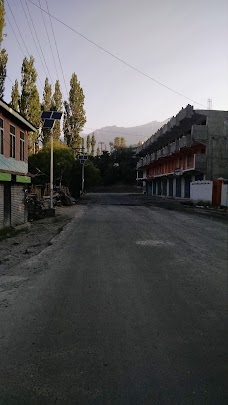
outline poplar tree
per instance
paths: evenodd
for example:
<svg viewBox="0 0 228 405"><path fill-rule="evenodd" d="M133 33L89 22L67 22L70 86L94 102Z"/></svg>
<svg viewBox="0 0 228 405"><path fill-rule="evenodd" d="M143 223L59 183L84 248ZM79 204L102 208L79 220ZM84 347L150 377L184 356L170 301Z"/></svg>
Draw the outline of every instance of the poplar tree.
<svg viewBox="0 0 228 405"><path fill-rule="evenodd" d="M55 84L55 88L52 100L52 110L57 111L62 111L63 103L62 98L62 94L59 81L57 80ZM53 130L53 138L55 141L59 141L60 140L61 130L60 126L60 122L59 120L55 122Z"/></svg>
<svg viewBox="0 0 228 405"><path fill-rule="evenodd" d="M85 142L84 137L81 137L81 148L83 155L85 151Z"/></svg>
<svg viewBox="0 0 228 405"><path fill-rule="evenodd" d="M86 143L87 147L87 155L91 154L90 153L91 142L90 135L87 135Z"/></svg>
<svg viewBox="0 0 228 405"><path fill-rule="evenodd" d="M17 111L21 110L20 109L20 100L19 85L18 81L16 78L14 85L12 87L11 96L11 100L10 104L13 109Z"/></svg>
<svg viewBox="0 0 228 405"><path fill-rule="evenodd" d="M120 148L121 144L121 142L120 137L115 137L114 142L114 148L117 148L115 149Z"/></svg>
<svg viewBox="0 0 228 405"><path fill-rule="evenodd" d="M63 103L65 107L64 122L64 137L67 144L69 146L76 149L80 149L81 144L81 140L80 133L86 121L86 117L84 107L84 96L83 91L77 78L77 74L73 73L70 81L70 85L69 100Z"/></svg>
<svg viewBox="0 0 228 405"><path fill-rule="evenodd" d="M120 147L122 148L126 148L126 141L124 137L121 137L120 140Z"/></svg>
<svg viewBox="0 0 228 405"><path fill-rule="evenodd" d="M101 154L99 147L98 146L96 153L97 156L100 156Z"/></svg>
<svg viewBox="0 0 228 405"><path fill-rule="evenodd" d="M42 108L42 111L50 111L52 106L52 90L51 85L49 82L48 78L46 78L45 81L43 95L43 100L41 108ZM43 145L44 145L50 141L50 139L51 131L48 129L43 129L42 132L42 139Z"/></svg>
<svg viewBox="0 0 228 405"><path fill-rule="evenodd" d="M21 72L22 76L21 81L21 88L20 111L22 115L32 123L35 127L39 128L41 120L41 106L40 102L39 95L36 85L37 74L36 70L34 66L34 59L31 55L30 58L25 57L22 64ZM29 133L29 140L28 144L29 148L29 153L34 153L35 149L35 142L39 135L38 132L34 133Z"/></svg>
<svg viewBox="0 0 228 405"><path fill-rule="evenodd" d="M5 48L2 49L2 44L4 35L3 31L5 26L5 13L4 0L0 0L0 98L3 98L4 94L5 87L6 71L6 67L8 59L8 55Z"/></svg>
<svg viewBox="0 0 228 405"><path fill-rule="evenodd" d="M96 142L95 135L93 132L91 140L91 155L94 156L95 152L95 148Z"/></svg>

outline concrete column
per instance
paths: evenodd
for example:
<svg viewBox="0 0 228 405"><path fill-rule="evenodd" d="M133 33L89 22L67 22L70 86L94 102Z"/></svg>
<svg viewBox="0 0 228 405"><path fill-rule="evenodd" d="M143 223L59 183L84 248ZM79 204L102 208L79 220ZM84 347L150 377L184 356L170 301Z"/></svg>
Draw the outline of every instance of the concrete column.
<svg viewBox="0 0 228 405"><path fill-rule="evenodd" d="M173 180L173 196L175 199L176 195L176 177L174 177Z"/></svg>
<svg viewBox="0 0 228 405"><path fill-rule="evenodd" d="M156 179L156 195L158 195L158 183Z"/></svg>
<svg viewBox="0 0 228 405"><path fill-rule="evenodd" d="M181 176L181 198L184 198L185 190L185 181L184 176Z"/></svg>
<svg viewBox="0 0 228 405"><path fill-rule="evenodd" d="M169 196L169 182L170 180L168 176L167 179L167 191L166 196Z"/></svg>

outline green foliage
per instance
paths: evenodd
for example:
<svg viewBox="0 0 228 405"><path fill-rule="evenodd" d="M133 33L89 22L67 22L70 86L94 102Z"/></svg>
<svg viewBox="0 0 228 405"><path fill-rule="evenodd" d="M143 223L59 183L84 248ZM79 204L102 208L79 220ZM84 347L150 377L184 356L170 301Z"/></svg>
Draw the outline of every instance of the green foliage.
<svg viewBox="0 0 228 405"><path fill-rule="evenodd" d="M114 146L115 149L124 148L126 148L126 141L124 137L115 137L113 146Z"/></svg>
<svg viewBox="0 0 228 405"><path fill-rule="evenodd" d="M86 143L87 147L87 155L91 155L90 154L91 140L90 135L87 135Z"/></svg>
<svg viewBox="0 0 228 405"><path fill-rule="evenodd" d="M120 137L115 137L114 142L114 148L116 149L120 147L121 142Z"/></svg>
<svg viewBox="0 0 228 405"><path fill-rule="evenodd" d="M5 13L4 0L0 0L0 98L3 98L4 94L5 87L6 71L6 67L8 59L8 55L5 49L1 49L1 46L3 41L4 33L3 33L5 25Z"/></svg>
<svg viewBox="0 0 228 405"><path fill-rule="evenodd" d="M126 148L126 141L124 137L121 137L120 140L120 147L122 148Z"/></svg>
<svg viewBox="0 0 228 405"><path fill-rule="evenodd" d="M18 80L15 80L15 84L12 86L11 97L11 102L10 104L13 109L17 111L19 111L20 107L20 98L19 87Z"/></svg>
<svg viewBox="0 0 228 405"><path fill-rule="evenodd" d="M71 148L58 142L53 142L53 151L54 163L53 167L54 177L54 184L58 187L61 179L61 183L69 188L73 196L77 196L80 195L82 174L82 166L79 161L74 159L74 153ZM47 143L40 152L29 157L29 173L40 174L33 178L33 182L36 184L45 184L49 182L50 170L50 143ZM101 182L100 170L94 166L93 161L88 161L85 166L85 187L89 187L99 185Z"/></svg>
<svg viewBox="0 0 228 405"><path fill-rule="evenodd" d="M47 77L45 80L45 82L43 94L43 100L41 108L42 108L42 111L50 111L52 106L52 91L51 84L49 84L49 81ZM42 139L43 145L44 145L51 140L50 139L51 131L47 129L43 129L42 132Z"/></svg>
<svg viewBox="0 0 228 405"><path fill-rule="evenodd" d="M55 141L53 144L53 161L54 183L59 186L59 180L62 174L62 184L68 186L70 185L70 179L72 168L74 164L74 157L73 152L70 148L65 145ZM29 157L29 171L34 174L39 170L43 175L35 177L33 181L37 184L44 184L49 182L50 170L50 143L47 143L40 152Z"/></svg>
<svg viewBox="0 0 228 405"><path fill-rule="evenodd" d="M3 98L5 89L5 84L6 74L6 67L8 59L8 55L5 49L2 49L0 52L0 98Z"/></svg>
<svg viewBox="0 0 228 405"><path fill-rule="evenodd" d="M0 44L2 43L3 39L3 32L5 25L5 11L4 0L0 0Z"/></svg>
<svg viewBox="0 0 228 405"><path fill-rule="evenodd" d="M62 95L62 94L59 81L57 80L55 84L55 89L52 100L52 110L57 111L62 111L63 106ZM59 140L61 134L60 121L56 121L54 125L53 132L53 139L55 140Z"/></svg>
<svg viewBox="0 0 228 405"><path fill-rule="evenodd" d="M64 120L64 137L67 145L73 148L79 149L81 144L81 139L80 134L86 121L86 117L84 107L84 94L79 82L75 73L73 73L71 78L70 85L69 100L64 102L65 109Z"/></svg>
<svg viewBox="0 0 228 405"><path fill-rule="evenodd" d="M22 65L21 73L22 73L21 83L22 93L21 91L20 110L21 114L32 123L35 127L39 128L40 124L41 116L41 107L39 98L39 94L36 85L37 73L34 64L34 59L31 55L30 58L24 58ZM35 142L38 136L38 132L36 133L29 133L29 153L34 153L35 147Z"/></svg>
<svg viewBox="0 0 228 405"><path fill-rule="evenodd" d="M83 155L85 151L85 144L84 137L81 137L81 148Z"/></svg>
<svg viewBox="0 0 228 405"><path fill-rule="evenodd" d="M107 153L109 152L104 153L100 156L95 157L93 160L96 167L100 169L102 181L104 185L111 185L119 183L128 184L134 184L136 178L135 165L135 161L134 154L130 148L120 148L118 149L114 149L112 153Z"/></svg>
<svg viewBox="0 0 228 405"><path fill-rule="evenodd" d="M96 142L95 135L93 132L91 140L91 155L94 156L95 152L95 148Z"/></svg>

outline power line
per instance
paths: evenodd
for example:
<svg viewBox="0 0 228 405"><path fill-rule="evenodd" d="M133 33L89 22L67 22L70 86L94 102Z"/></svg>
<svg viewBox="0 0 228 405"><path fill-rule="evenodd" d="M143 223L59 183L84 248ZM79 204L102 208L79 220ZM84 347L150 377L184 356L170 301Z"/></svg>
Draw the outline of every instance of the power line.
<svg viewBox="0 0 228 405"><path fill-rule="evenodd" d="M31 26L27 15L24 7L23 2L24 1L20 0L23 11L26 18L26 20L28 24L29 30L30 30L33 41L37 50L37 52L41 61L44 71L45 71L45 67L40 53L39 49L35 40Z"/></svg>
<svg viewBox="0 0 228 405"><path fill-rule="evenodd" d="M28 6L27 0L25 0L25 3L27 7L28 11L32 24L37 40L42 56L43 57L47 72L49 76L51 82L53 85L53 82L47 65L45 57L43 53L42 47L41 47L39 39L37 33L33 20L33 19Z"/></svg>
<svg viewBox="0 0 228 405"><path fill-rule="evenodd" d="M29 56L30 54L27 47L25 42L22 36L20 29L18 25L15 17L13 13L9 3L8 0L6 0L7 3L10 11L14 20L16 26L20 35L20 36L25 48L28 55ZM24 55L24 52L23 53Z"/></svg>
<svg viewBox="0 0 228 405"><path fill-rule="evenodd" d="M119 57L114 54L95 42L84 35L59 19L48 12L44 10L42 11L46 12L51 17L72 31L82 38L84 39L96 47L125 65L147 78L161 86L178 95L194 103L203 107L205 107L205 106L198 102L173 89L165 84L150 76L137 68ZM29 2L38 8L41 8L31 0L28 0Z"/></svg>
<svg viewBox="0 0 228 405"><path fill-rule="evenodd" d="M26 51L28 55L29 57L30 55L30 54L23 38L21 32L17 23L15 17L9 4L8 0L6 0L11 13L16 25L22 41L25 47ZM19 41L14 29L8 16L6 16L11 28L14 35L16 39L20 49L23 55L24 57L25 55L25 54ZM38 73L37 76L41 86L41 90L42 88L42 83L40 79Z"/></svg>
<svg viewBox="0 0 228 405"><path fill-rule="evenodd" d="M41 9L41 13L45 29L47 36L51 51L53 60L54 62L55 69L56 71L57 78L59 81L57 66L55 60L54 53L52 48L52 44L51 43L50 38L47 27L43 13L43 10ZM40 0L38 0L39 2L40 8L41 8L41 4Z"/></svg>
<svg viewBox="0 0 228 405"><path fill-rule="evenodd" d="M9 24L16 39L18 43L18 45L24 57L24 52L19 41L12 25L10 20L6 14L6 17Z"/></svg>
<svg viewBox="0 0 228 405"><path fill-rule="evenodd" d="M48 5L47 0L46 1L47 11L42 9L43 11L49 15L50 23L54 40L57 53L60 66L64 83L66 91L66 95L68 98L68 92L66 82L62 65L58 48L57 43L53 26L51 18L51 14L50 14ZM40 8L39 6L36 7Z"/></svg>

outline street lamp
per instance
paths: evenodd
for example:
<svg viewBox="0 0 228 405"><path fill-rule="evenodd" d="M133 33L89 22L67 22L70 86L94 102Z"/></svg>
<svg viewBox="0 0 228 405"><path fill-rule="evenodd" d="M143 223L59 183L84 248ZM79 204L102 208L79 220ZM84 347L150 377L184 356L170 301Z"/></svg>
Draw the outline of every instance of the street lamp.
<svg viewBox="0 0 228 405"><path fill-rule="evenodd" d="M50 208L53 209L53 128L55 121L60 121L62 116L62 112L52 111L44 111L41 116L41 118L43 122L43 129L49 129L51 133L51 148L50 167Z"/></svg>

